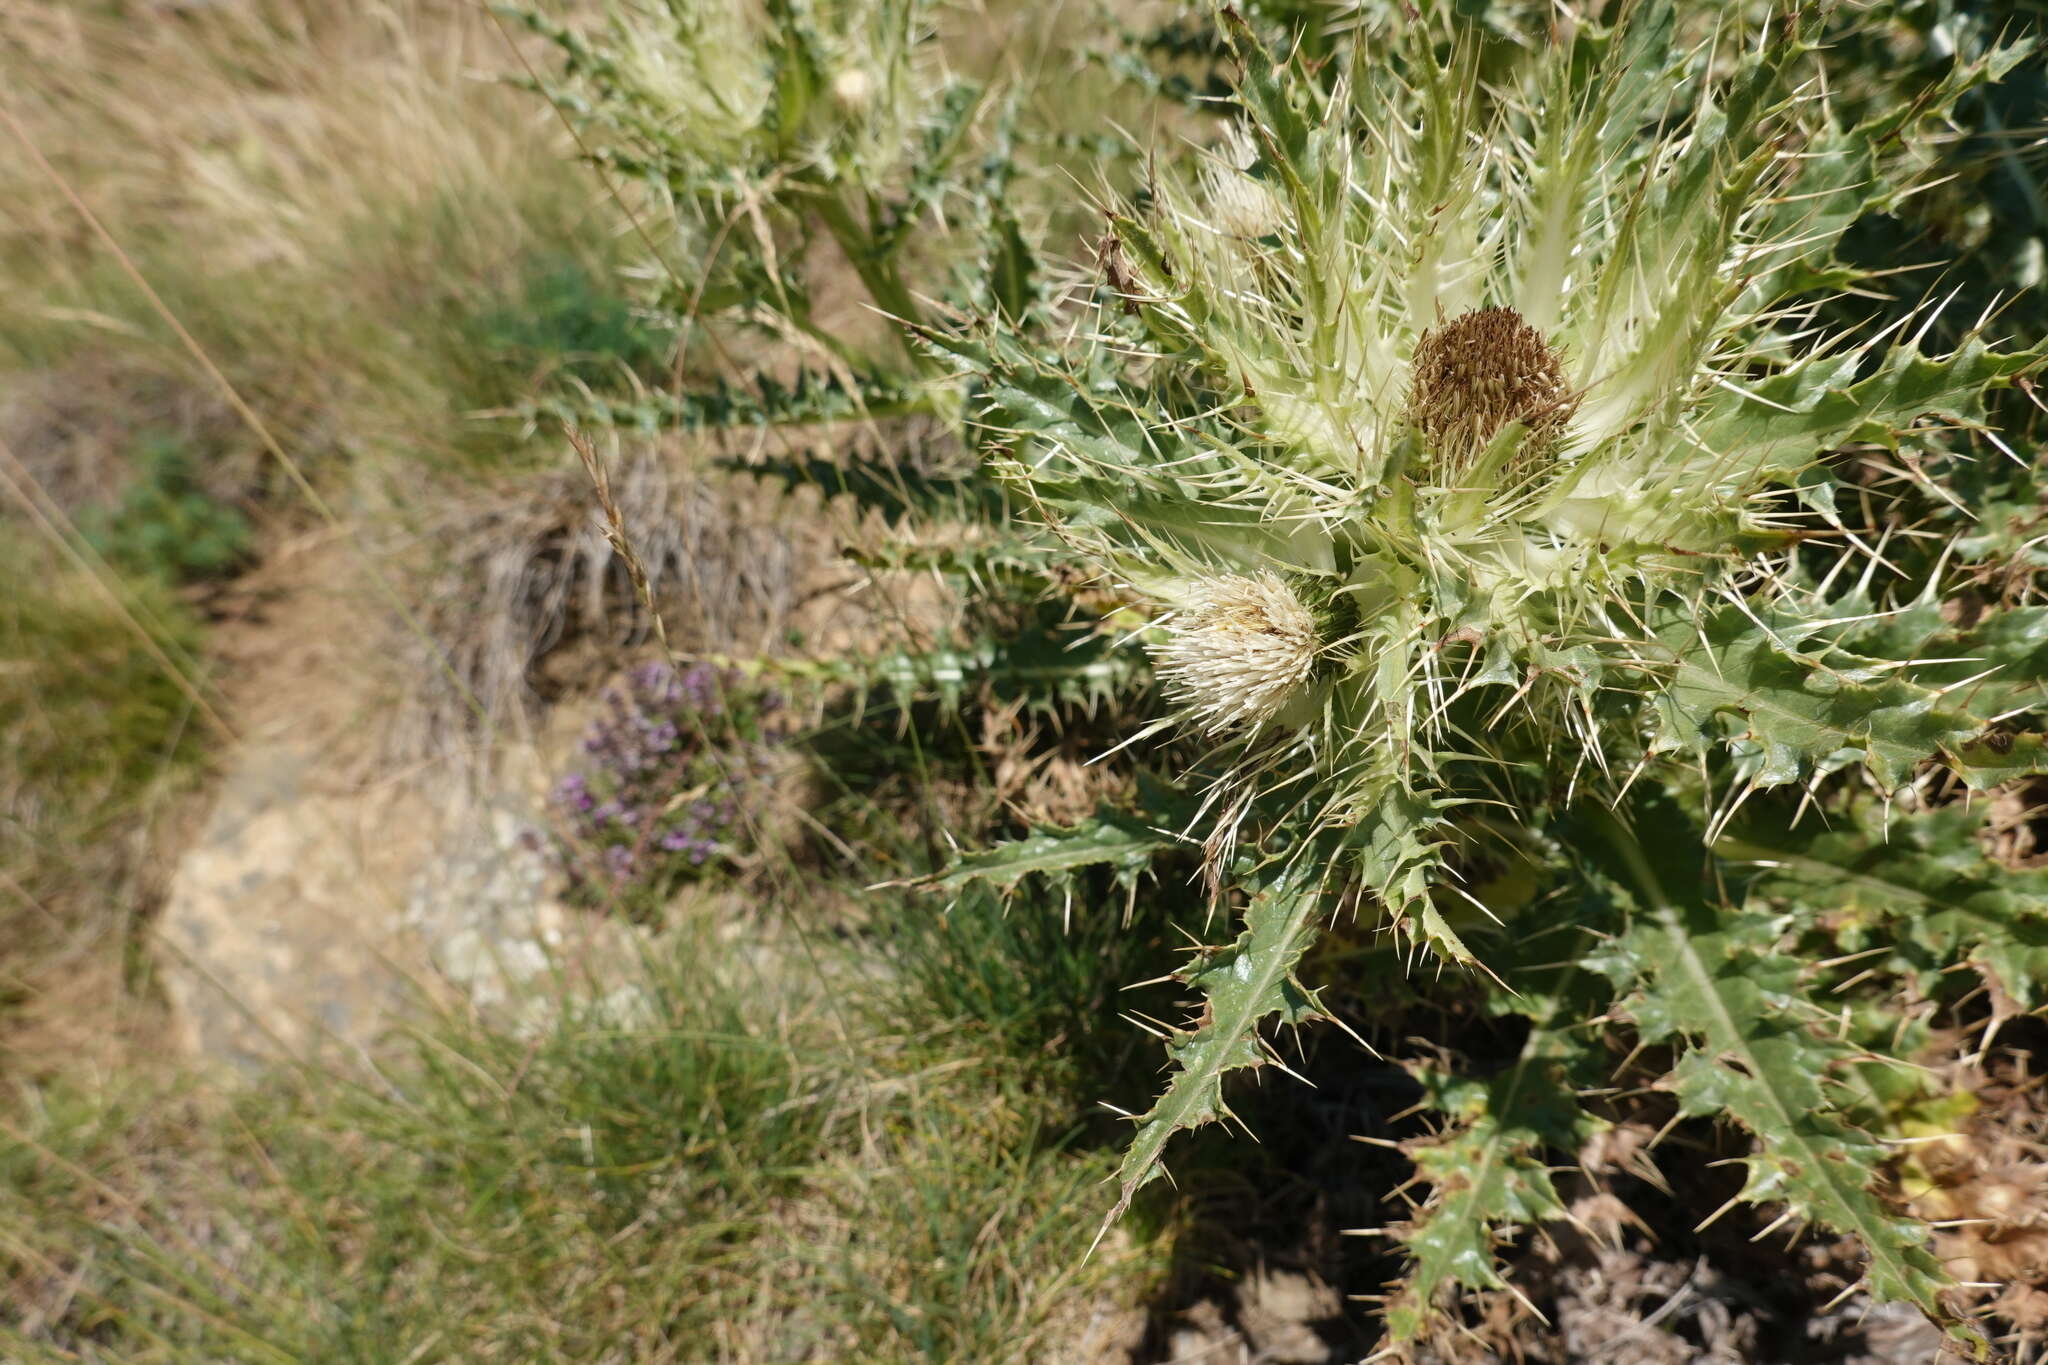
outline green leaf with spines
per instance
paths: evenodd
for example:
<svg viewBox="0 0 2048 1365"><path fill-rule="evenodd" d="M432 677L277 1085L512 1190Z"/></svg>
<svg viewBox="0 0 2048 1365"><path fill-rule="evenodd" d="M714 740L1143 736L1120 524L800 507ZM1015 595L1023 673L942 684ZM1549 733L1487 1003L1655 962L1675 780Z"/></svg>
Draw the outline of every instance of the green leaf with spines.
<svg viewBox="0 0 2048 1365"><path fill-rule="evenodd" d="M1585 814L1582 849L1635 904L1637 912L1608 962L1635 965L1641 975L1620 1006L1644 1043L1677 1045L1682 1050L1668 1082L1687 1116L1732 1118L1758 1140L1739 1199L1782 1206L1794 1216L1859 1238L1868 1258L1864 1278L1874 1298L1907 1302L1960 1331L1940 1299L1951 1283L1925 1245L1926 1228L1889 1208L1875 1189L1888 1149L1841 1118L1823 1083L1855 1060L1856 1048L1831 1036L1829 1008L1809 998L1806 964L1781 950L1782 921L1710 893L1722 884L1701 845L1700 832L1666 797L1632 803L1633 829L1605 811Z"/></svg>
<svg viewBox="0 0 2048 1365"><path fill-rule="evenodd" d="M968 584L980 591L1044 592L1065 584L1072 559L1064 550L1017 536L1004 536L967 544L924 544L892 543L873 548L850 547L843 553L853 563L882 572L936 573Z"/></svg>
<svg viewBox="0 0 2048 1365"><path fill-rule="evenodd" d="M1030 709L1043 715L1063 710L1089 713L1130 697L1149 683L1151 673L1141 651L1093 633L1064 638L1043 629L1028 629L1001 640L981 640L957 646L821 658L738 658L721 655L692 655L716 667L732 669L748 677L772 678L809 687L851 689L863 707L871 693L886 692L898 703L921 699L935 701L948 715L958 711L971 696L986 688L1000 698L1021 698Z"/></svg>
<svg viewBox="0 0 2048 1365"><path fill-rule="evenodd" d="M844 497L857 506L875 512L892 528L921 517L1000 522L1006 511L999 486L975 473L930 473L889 454L848 452L830 458L814 453L758 458L732 457L718 460L719 467L789 489L814 488L828 498Z"/></svg>
<svg viewBox="0 0 2048 1365"><path fill-rule="evenodd" d="M1815 357L1751 384L1729 381L1695 422L1698 444L1729 469L1796 470L1809 462L1817 450L1861 441L1893 445L1897 433L1929 413L1970 424L1983 420L1983 395L2042 365L2048 349L2000 353L1992 350L1980 337L1969 338L1951 355L1931 358L1909 345L1888 351L1878 369L1863 380L1854 379L1863 357L1859 351Z"/></svg>
<svg viewBox="0 0 2048 1365"><path fill-rule="evenodd" d="M2048 1001L2048 871L2009 869L1989 859L1978 842L1984 814L1960 803L1923 813L1886 818L1875 810L1835 817L1830 826L1788 830L1755 822L1732 832L1716 844L1717 855L1762 867L1752 892L1830 934L1835 954L1855 956L1858 970L1909 976L1922 996L1935 999L1952 966L1966 962L1992 977L2025 1010Z"/></svg>
<svg viewBox="0 0 2048 1365"><path fill-rule="evenodd" d="M1174 1068L1163 1094L1143 1117L1118 1169L1119 1196L1104 1226L1121 1216L1139 1189L1162 1173L1161 1158L1172 1135L1229 1116L1223 1093L1223 1080L1232 1072L1266 1065L1268 1045L1258 1031L1272 1017L1296 1028L1322 1014L1314 994L1296 980L1294 973L1314 940L1326 900L1327 859L1333 841L1323 837L1302 848L1284 862L1269 866L1253 884L1241 934L1229 945L1198 950L1194 960L1174 975L1202 993L1202 1013L1192 1029L1175 1030L1166 1047Z"/></svg>
<svg viewBox="0 0 2048 1365"><path fill-rule="evenodd" d="M1765 616L1731 605L1698 613L1671 611L1655 624L1664 656L1646 664L1663 677L1650 706L1655 721L1651 752L1689 752L1703 756L1723 748L1736 755L1740 780L1763 789L1861 763L1886 790L1902 785L1922 761L1945 756L1970 785L1984 787L2039 768L2043 755L2038 743L1986 735L1989 720L1946 705L1943 691L1908 680L1897 667L1830 648L1822 637L1829 626L1824 617Z"/></svg>
<svg viewBox="0 0 2048 1365"><path fill-rule="evenodd" d="M1858 622L1832 637L1843 650L1886 661L1918 661L1906 673L1916 684L1941 689L1974 714L1994 717L2018 710L2041 710L2048 701L2048 607L2015 607L1991 611L1969 626L1950 620L1940 602L1929 596L1873 621ZM1832 605L1844 615L1866 615L1868 607L1857 598Z"/></svg>
<svg viewBox="0 0 2048 1365"><path fill-rule="evenodd" d="M608 396L587 390L544 397L522 407L519 412L529 426L561 423L577 429L614 429L646 432L728 430L815 425L931 413L935 400L930 390L900 377L878 373L848 376L804 369L788 384L760 374L747 386L721 381L712 388L680 394L654 390Z"/></svg>
<svg viewBox="0 0 2048 1365"><path fill-rule="evenodd" d="M1437 833L1444 823L1444 802L1385 779L1351 798L1358 813L1341 835L1348 865L1356 868L1363 886L1386 911L1393 929L1406 935L1447 963L1473 968L1480 964L1444 916L1432 884L1441 870L1443 842Z"/></svg>
<svg viewBox="0 0 2048 1365"><path fill-rule="evenodd" d="M1113 648L1100 637L1092 637L1084 648L1070 649L1040 632L1031 632L1006 641L986 641L964 647L892 652L871 657L780 663L776 671L818 682L851 684L865 693L886 688L900 698L930 697L950 711L957 710L971 692L985 686L1004 694L1024 697L1036 708L1069 707L1090 711L1129 694L1148 681L1149 673L1142 656L1131 650Z"/></svg>
<svg viewBox="0 0 2048 1365"><path fill-rule="evenodd" d="M1442 1136L1406 1144L1403 1149L1432 1188L1428 1201L1399 1233L1411 1261L1403 1285L1387 1307L1388 1330L1396 1340L1412 1340L1426 1329L1441 1294L1452 1285L1472 1291L1504 1287L1494 1252L1498 1229L1511 1225L1527 1227L1565 1214L1544 1153L1576 1154L1601 1126L1576 1102L1577 1073L1586 1070L1585 1031L1560 1020L1558 1026L1533 1028L1514 1064L1486 1079L1451 1076L1426 1067L1411 1068L1430 1106L1444 1114L1455 1126Z"/></svg>
<svg viewBox="0 0 2048 1365"><path fill-rule="evenodd" d="M1009 475L1038 506L1058 509L1068 527L1118 538L1147 553L1169 544L1180 553L1225 564L1258 559L1297 560L1308 571L1327 569L1328 550L1286 527L1285 519L1202 497L1195 476L1206 450L1203 430L1194 424L1164 428L1147 424L1138 401L1110 376L1075 375L1016 340L1000 335L968 337L926 333L931 350L967 367L977 380L971 402L984 444L1008 443L1007 456L992 451L998 473Z"/></svg>
<svg viewBox="0 0 2048 1365"><path fill-rule="evenodd" d="M946 869L925 879L919 884L936 891L959 891L979 881L1007 891L1031 875L1061 880L1086 867L1110 865L1119 884L1134 885L1161 853L1186 847L1186 842L1161 825L1154 812L1132 813L1105 807L1090 819L1070 828L1044 829L962 857Z"/></svg>

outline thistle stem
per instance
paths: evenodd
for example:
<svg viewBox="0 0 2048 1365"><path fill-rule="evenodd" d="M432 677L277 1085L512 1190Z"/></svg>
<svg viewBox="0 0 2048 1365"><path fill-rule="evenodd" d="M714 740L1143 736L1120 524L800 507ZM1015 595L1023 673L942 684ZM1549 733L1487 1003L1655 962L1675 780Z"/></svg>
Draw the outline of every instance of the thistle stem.
<svg viewBox="0 0 2048 1365"><path fill-rule="evenodd" d="M922 326L922 313L892 260L894 253L877 249L871 232L861 225L838 193L822 188L813 197L814 210L866 288L875 307L912 329ZM914 369L925 377L933 373L932 361L906 346L906 352Z"/></svg>

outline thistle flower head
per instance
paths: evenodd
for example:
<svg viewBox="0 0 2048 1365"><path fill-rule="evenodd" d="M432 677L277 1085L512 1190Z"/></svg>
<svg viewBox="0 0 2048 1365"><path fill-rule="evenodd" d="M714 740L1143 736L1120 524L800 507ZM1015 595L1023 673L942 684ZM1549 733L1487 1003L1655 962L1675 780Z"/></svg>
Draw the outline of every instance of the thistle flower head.
<svg viewBox="0 0 2048 1365"><path fill-rule="evenodd" d="M727 3L694 7L664 24L623 9L613 15L611 40L621 84L635 93L638 101L665 129L685 134L692 155L711 165L746 153L774 95L770 72L752 55L760 37L741 6Z"/></svg>
<svg viewBox="0 0 2048 1365"><path fill-rule="evenodd" d="M584 26L530 19L572 56L570 79L583 114L668 182L717 199L739 192L748 181L782 181L798 166L806 178L880 183L898 170L920 145L916 134L938 111L946 80L922 42L929 32L930 0L824 0L797 7L760 6L748 0L700 0L690 4L608 6L604 24Z"/></svg>
<svg viewBox="0 0 2048 1365"><path fill-rule="evenodd" d="M1968 413L1982 388L2030 362L1976 349L1938 360L1906 345L1877 367L1870 346L1826 330L1814 283L1845 270L1830 254L1899 153L1896 125L1845 128L1806 66L1821 28L1798 8L1737 49L1719 28L1691 42L1666 8L1648 0L1496 71L1439 18L1389 22L1386 44L1359 40L1335 65L1276 60L1227 8L1222 22L1243 69L1231 128L1191 174L1164 173L1118 215L1106 269L1116 300L1077 350L1057 355L1001 337L961 341L1011 475L1103 575L1153 593L1168 611L1155 669L1190 726L1215 739L1218 777L1238 790L1260 784L1333 827L1432 816L1426 799L1511 754L1568 767L1567 787L1619 778L1632 761L1704 742L1668 692L1710 600L1739 598L1745 611L1805 609L1795 518L1830 515L1831 477L1818 452L1913 424L1930 409ZM1380 878L1394 899L1420 894L1404 862Z"/></svg>
<svg viewBox="0 0 2048 1365"><path fill-rule="evenodd" d="M1206 735L1255 730L1272 720L1310 677L1318 652L1317 620L1285 580L1270 571L1251 575L1231 574L1195 580L1183 588L1178 609L1166 620L1167 639L1152 652L1169 697L1184 709L1188 719Z"/></svg>
<svg viewBox="0 0 2048 1365"><path fill-rule="evenodd" d="M1201 173L1210 222L1225 236L1254 239L1276 232L1286 223L1285 208L1272 188L1251 174L1258 160L1258 150L1251 133L1242 123L1230 123Z"/></svg>
<svg viewBox="0 0 2048 1365"><path fill-rule="evenodd" d="M1470 466L1505 427L1518 422L1524 429L1519 455L1525 464L1539 460L1556 447L1579 403L1557 351L1511 306L1473 309L1422 333L1415 346L1410 367L1408 414L1442 468L1453 474Z"/></svg>

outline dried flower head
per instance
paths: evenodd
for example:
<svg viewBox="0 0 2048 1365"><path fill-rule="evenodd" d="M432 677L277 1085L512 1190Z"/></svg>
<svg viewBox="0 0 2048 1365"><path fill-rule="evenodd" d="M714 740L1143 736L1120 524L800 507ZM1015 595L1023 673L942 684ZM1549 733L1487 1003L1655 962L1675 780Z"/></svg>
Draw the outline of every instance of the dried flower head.
<svg viewBox="0 0 2048 1365"><path fill-rule="evenodd" d="M1422 333L1413 350L1408 401L1409 420L1421 431L1441 469L1454 474L1468 468L1507 424L1518 421L1525 429L1519 462L1538 461L1553 450L1577 409L1580 396L1572 389L1555 348L1512 307L1489 307L1469 311Z"/></svg>
<svg viewBox="0 0 2048 1365"><path fill-rule="evenodd" d="M1254 729L1270 720L1311 675L1319 642L1315 618L1284 579L1268 571L1255 575L1227 575L1196 581L1184 591L1178 609L1167 619L1168 639L1154 649L1154 660L1169 695L1202 732L1213 735L1236 729Z"/></svg>

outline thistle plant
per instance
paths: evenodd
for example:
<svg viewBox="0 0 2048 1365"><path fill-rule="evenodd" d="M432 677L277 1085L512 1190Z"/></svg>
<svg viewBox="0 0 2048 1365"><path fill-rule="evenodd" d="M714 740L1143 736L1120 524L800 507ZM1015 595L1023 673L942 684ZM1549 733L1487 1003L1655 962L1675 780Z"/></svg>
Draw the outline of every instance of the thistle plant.
<svg viewBox="0 0 2048 1365"><path fill-rule="evenodd" d="M1851 1100L1861 1037L1813 995L1833 978L1784 951L1784 935L1818 913L1760 874L1807 805L1889 796L1937 768L1975 790L2042 767L2042 739L2022 714L2038 700L2048 617L2018 608L1962 630L1939 617L1940 575L1902 582L1886 545L1913 532L1845 509L1840 449L1895 447L1905 434L2004 459L1983 423L1985 394L2023 377L2043 355L1999 346L1981 317L1942 355L1920 349L1932 315L1877 335L1827 330L1827 304L1860 282L1833 250L1848 225L1911 194L1903 153L1950 102L2018 59L2009 47L1957 65L1931 99L1843 125L1814 74L1821 16L1806 11L1747 31L1685 32L1669 3L1553 35L1503 75L1439 16L1397 17L1317 70L1275 61L1230 11L1220 17L1241 73L1221 144L1111 215L1100 322L1050 349L996 327L924 334L974 380L981 448L1083 575L1152 609L1132 624L1176 709L1156 725L1200 739L1199 817L1153 842L1199 841L1218 901L1242 926L1179 973L1203 998L1198 1018L1169 1037L1172 1077L1131 1141L1117 1209L1156 1175L1172 1134L1229 1115L1225 1076L1277 1060L1269 1021L1300 1026L1325 1011L1310 952L1334 914L1365 915L1391 933L1413 969L1431 957L1533 1028L1516 1066L1491 1080L1418 1073L1450 1127L1410 1153L1437 1191L1403 1231L1413 1270L1388 1312L1398 1336L1419 1333L1448 1288L1497 1289L1496 1230L1562 1214L1544 1153L1574 1154L1604 1121L1575 1097L1607 1083L1605 1031L1666 1055L1682 1114L1728 1116L1756 1136L1744 1198L1861 1238L1868 1290L1947 1319L1940 1266L1875 1189L1885 1153ZM1131 832L1092 826L974 855L942 884L1134 856ZM2035 990L1963 937L1944 950L2030 1004Z"/></svg>
<svg viewBox="0 0 2048 1365"><path fill-rule="evenodd" d="M817 313L812 295L818 242L829 241L882 315L914 323L925 311L907 272L909 260L956 216L978 227L1015 224L990 197L962 191L969 182L1006 177L1007 159L992 154L973 172L965 164L988 92L947 74L932 43L931 0L775 0L758 6L735 0L666 0L657 4L607 4L596 22L566 23L521 5L502 11L555 44L560 67L537 87L577 128L582 149L617 180L639 186L673 235L675 266L661 271L648 307L686 332L714 316L739 322L801 346L819 367L791 389L765 382L755 396L719 391L679 400L556 405L559 414L585 426L627 417L643 424L726 426L827 421L931 409L922 357L901 352L887 359L867 354Z"/></svg>

